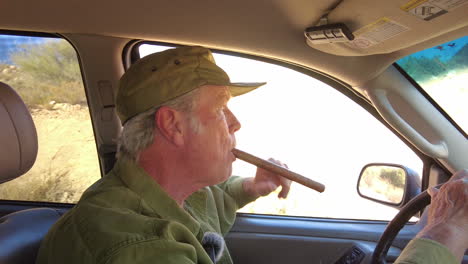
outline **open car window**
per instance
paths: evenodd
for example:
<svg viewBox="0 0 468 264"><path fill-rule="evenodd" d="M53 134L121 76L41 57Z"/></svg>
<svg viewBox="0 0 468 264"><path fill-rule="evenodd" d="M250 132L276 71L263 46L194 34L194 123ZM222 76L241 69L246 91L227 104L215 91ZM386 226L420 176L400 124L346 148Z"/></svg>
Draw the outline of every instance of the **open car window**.
<svg viewBox="0 0 468 264"><path fill-rule="evenodd" d="M366 164L382 162L405 165L421 175L423 165L421 159L387 128L355 102L330 86L310 76L279 65L232 55L221 54L214 51L215 62L226 71L234 82L267 82L267 84L249 93L230 100L229 106L243 127L236 133L237 148L248 152L265 159L272 157L286 163L290 169L326 185L325 193L319 193L295 183L292 184L290 193L287 199L277 199L279 190L244 207L238 212L262 214L351 219L391 220L398 211L393 208L367 200L359 196L356 189L358 178L361 170ZM233 164L233 174L248 177L255 176L256 167L238 160ZM142 44L137 48L141 57L170 48L166 46L147 44Z"/></svg>
<svg viewBox="0 0 468 264"><path fill-rule="evenodd" d="M0 200L6 200L69 203L76 203L87 188L101 176L93 131L80 69L76 52L66 40L50 36L0 35L0 81L9 85L18 93L28 107L36 127L38 138L38 154L33 167L23 176L0 185Z"/></svg>
<svg viewBox="0 0 468 264"><path fill-rule="evenodd" d="M468 99L468 35L443 44L412 54L397 61L397 63L428 95L434 99L439 106L464 130L465 134L468 130L468 109L467 105Z"/></svg>

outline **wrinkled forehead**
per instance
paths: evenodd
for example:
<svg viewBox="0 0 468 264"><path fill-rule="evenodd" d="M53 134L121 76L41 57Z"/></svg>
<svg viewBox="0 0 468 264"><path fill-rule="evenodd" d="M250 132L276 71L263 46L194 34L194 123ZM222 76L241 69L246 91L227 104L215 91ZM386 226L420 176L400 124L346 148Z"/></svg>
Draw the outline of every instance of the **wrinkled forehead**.
<svg viewBox="0 0 468 264"><path fill-rule="evenodd" d="M199 88L202 90L202 94L211 98L213 98L218 101L227 101L232 97L231 94L230 89L226 86L206 85Z"/></svg>

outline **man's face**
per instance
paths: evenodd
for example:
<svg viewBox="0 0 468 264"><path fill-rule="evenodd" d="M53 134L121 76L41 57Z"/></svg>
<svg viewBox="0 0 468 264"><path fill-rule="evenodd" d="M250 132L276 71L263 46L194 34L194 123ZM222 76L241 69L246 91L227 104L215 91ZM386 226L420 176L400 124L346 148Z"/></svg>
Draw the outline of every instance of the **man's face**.
<svg viewBox="0 0 468 264"><path fill-rule="evenodd" d="M228 88L223 86L207 86L201 86L198 101L193 111L192 117L199 120L190 120L196 126L192 125L185 138L187 149L188 159L190 162L190 168L193 172L194 177L198 177L201 184L205 186L219 183L225 180L231 175L232 169L232 162L236 159L231 151L235 146L235 138L234 133L240 129L240 123L228 108L227 103L231 96Z"/></svg>

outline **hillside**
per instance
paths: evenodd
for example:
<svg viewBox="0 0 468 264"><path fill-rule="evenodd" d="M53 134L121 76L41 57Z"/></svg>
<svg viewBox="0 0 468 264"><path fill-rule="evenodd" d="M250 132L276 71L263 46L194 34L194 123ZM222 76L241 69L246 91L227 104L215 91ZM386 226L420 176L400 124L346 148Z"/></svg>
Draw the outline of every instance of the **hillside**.
<svg viewBox="0 0 468 264"><path fill-rule="evenodd" d="M10 59L10 54L14 53L20 50L21 46L27 44L38 44L42 43L46 40L45 38L31 37L18 36L4 35L0 35L0 64L12 64L11 57Z"/></svg>
<svg viewBox="0 0 468 264"><path fill-rule="evenodd" d="M467 43L450 59L449 63L454 66L459 67L464 67L462 66L468 67L468 43Z"/></svg>

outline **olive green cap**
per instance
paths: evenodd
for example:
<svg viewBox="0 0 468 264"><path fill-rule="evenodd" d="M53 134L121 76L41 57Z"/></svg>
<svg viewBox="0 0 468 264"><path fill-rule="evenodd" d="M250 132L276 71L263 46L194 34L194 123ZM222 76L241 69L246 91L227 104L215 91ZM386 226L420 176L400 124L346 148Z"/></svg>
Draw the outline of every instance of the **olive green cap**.
<svg viewBox="0 0 468 264"><path fill-rule="evenodd" d="M215 62L210 50L202 47L181 47L174 49L169 49L162 52L151 54L141 59L131 66L122 77L120 81L116 99L116 108L122 124L136 115L150 109L150 108L160 106L169 101L187 93L203 85L216 85L229 87L232 96L237 96L246 93L259 87L266 83L231 83L229 77Z"/></svg>

